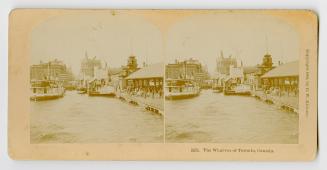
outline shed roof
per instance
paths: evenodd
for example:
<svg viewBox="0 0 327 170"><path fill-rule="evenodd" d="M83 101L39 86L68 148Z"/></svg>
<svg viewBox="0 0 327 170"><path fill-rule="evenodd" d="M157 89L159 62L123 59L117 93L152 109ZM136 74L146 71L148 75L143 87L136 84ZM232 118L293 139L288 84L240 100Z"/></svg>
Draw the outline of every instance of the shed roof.
<svg viewBox="0 0 327 170"><path fill-rule="evenodd" d="M122 71L122 68L120 67L118 68L109 68L109 74L113 75L118 74Z"/></svg>
<svg viewBox="0 0 327 170"><path fill-rule="evenodd" d="M257 72L259 70L257 66L246 66L248 67L243 67L243 70L244 74L248 74Z"/></svg>
<svg viewBox="0 0 327 170"><path fill-rule="evenodd" d="M164 64L162 63L156 63L140 69L140 70L137 71L128 76L126 79L138 79L155 78L163 78L164 76Z"/></svg>
<svg viewBox="0 0 327 170"><path fill-rule="evenodd" d="M279 66L271 70L262 76L262 78L282 77L294 76L298 76L299 74L299 62L297 61L293 61Z"/></svg>

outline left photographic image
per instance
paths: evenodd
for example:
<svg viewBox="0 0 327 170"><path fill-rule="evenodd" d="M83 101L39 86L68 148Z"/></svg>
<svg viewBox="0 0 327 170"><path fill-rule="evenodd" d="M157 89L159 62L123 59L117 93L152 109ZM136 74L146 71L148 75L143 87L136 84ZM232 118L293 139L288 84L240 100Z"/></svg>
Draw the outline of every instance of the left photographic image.
<svg viewBox="0 0 327 170"><path fill-rule="evenodd" d="M65 15L60 15L46 20L33 29L30 36L30 143L164 143L164 106L163 81L164 73L163 50L163 42L160 30L137 15L130 15L113 11L108 11L104 13L92 13Z"/></svg>

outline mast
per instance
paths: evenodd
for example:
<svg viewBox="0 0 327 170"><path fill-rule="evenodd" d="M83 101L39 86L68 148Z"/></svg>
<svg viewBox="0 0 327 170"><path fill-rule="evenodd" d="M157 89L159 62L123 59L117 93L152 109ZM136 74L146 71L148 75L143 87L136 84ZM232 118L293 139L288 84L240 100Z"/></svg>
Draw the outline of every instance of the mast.
<svg viewBox="0 0 327 170"><path fill-rule="evenodd" d="M131 55L133 56L134 51L133 50L133 37L130 37L130 45Z"/></svg>
<svg viewBox="0 0 327 170"><path fill-rule="evenodd" d="M266 50L266 54L270 53L269 52L268 43L268 39L266 34L265 38L265 42Z"/></svg>
<svg viewBox="0 0 327 170"><path fill-rule="evenodd" d="M51 76L50 73L50 65L51 61L49 61L48 66L48 80L52 79L49 77Z"/></svg>
<svg viewBox="0 0 327 170"><path fill-rule="evenodd" d="M185 59L184 64L184 79L187 79L186 75L187 77L187 68L186 64L187 66L187 61Z"/></svg>
<svg viewBox="0 0 327 170"><path fill-rule="evenodd" d="M146 43L146 54L145 58L146 56L145 61L145 66L149 65L148 64L148 40Z"/></svg>

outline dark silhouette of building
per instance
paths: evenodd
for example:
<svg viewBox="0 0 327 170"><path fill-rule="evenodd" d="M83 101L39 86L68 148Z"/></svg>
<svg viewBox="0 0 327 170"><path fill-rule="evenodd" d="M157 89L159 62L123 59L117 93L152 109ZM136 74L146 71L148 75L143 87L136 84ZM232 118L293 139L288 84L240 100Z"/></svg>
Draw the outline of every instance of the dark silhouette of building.
<svg viewBox="0 0 327 170"><path fill-rule="evenodd" d="M277 92L278 90L279 95L283 95L283 93L287 93L287 95L293 94L297 97L299 89L298 83L299 85L299 63L298 61L294 61L288 63L277 66L277 67L272 69L263 75L261 77L263 85L265 90L269 90L273 87Z"/></svg>
<svg viewBox="0 0 327 170"><path fill-rule="evenodd" d="M237 67L237 62L236 58L234 58L230 56L228 58L224 58L223 54L222 50L219 58L217 58L216 64L217 64L216 68L218 73L226 75L229 75L230 73L230 69L231 65L233 67Z"/></svg>
<svg viewBox="0 0 327 170"><path fill-rule="evenodd" d="M194 80L200 84L201 85L204 81L205 80L209 79L209 75L206 67L204 66L197 60L190 58L190 59L182 61L175 60L175 63L171 63L167 65L166 66L165 73L165 77L168 79L190 79Z"/></svg>
<svg viewBox="0 0 327 170"><path fill-rule="evenodd" d="M137 61L136 57L132 55L132 57L131 55L128 59L127 65L128 69L132 70L136 70L138 67Z"/></svg>
<svg viewBox="0 0 327 170"><path fill-rule="evenodd" d="M41 60L39 64L35 64L30 66L30 80L52 80L65 81L69 81L73 80L73 77L71 69L66 66L63 62L56 59L55 60L44 63Z"/></svg>
<svg viewBox="0 0 327 170"><path fill-rule="evenodd" d="M96 58L96 56L92 58L89 58L87 52L85 54L85 58L82 60L81 65L81 69L80 73L85 76L92 77L94 77L95 73L95 68L101 69L102 67L101 61Z"/></svg>
<svg viewBox="0 0 327 170"><path fill-rule="evenodd" d="M256 67L260 68L259 69L259 72L257 73L260 77L261 76L274 68L273 64L274 64L272 60L272 56L268 53L267 53L263 56L262 61L262 63Z"/></svg>
<svg viewBox="0 0 327 170"><path fill-rule="evenodd" d="M126 66L122 66L121 78L122 77L124 78L130 75L132 73L138 70L139 70L137 62L136 56L132 55L130 56L128 57L130 58L128 58Z"/></svg>

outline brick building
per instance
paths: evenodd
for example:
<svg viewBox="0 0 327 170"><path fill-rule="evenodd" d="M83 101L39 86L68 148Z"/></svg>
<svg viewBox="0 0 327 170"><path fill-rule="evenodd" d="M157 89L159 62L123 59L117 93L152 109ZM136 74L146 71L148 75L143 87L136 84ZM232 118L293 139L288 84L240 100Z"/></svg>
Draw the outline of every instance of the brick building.
<svg viewBox="0 0 327 170"><path fill-rule="evenodd" d="M165 74L166 79L190 79L194 80L200 84L201 85L205 80L209 79L209 77L208 72L206 67L202 65L199 61L191 58L191 59L186 60L182 61L175 60L175 63L170 63L166 65Z"/></svg>
<svg viewBox="0 0 327 170"><path fill-rule="evenodd" d="M54 80L65 81L69 81L73 80L73 76L70 68L67 68L67 67L63 62L56 59L55 60L44 63L41 60L39 64L35 64L30 66L30 80L50 80L48 79Z"/></svg>

